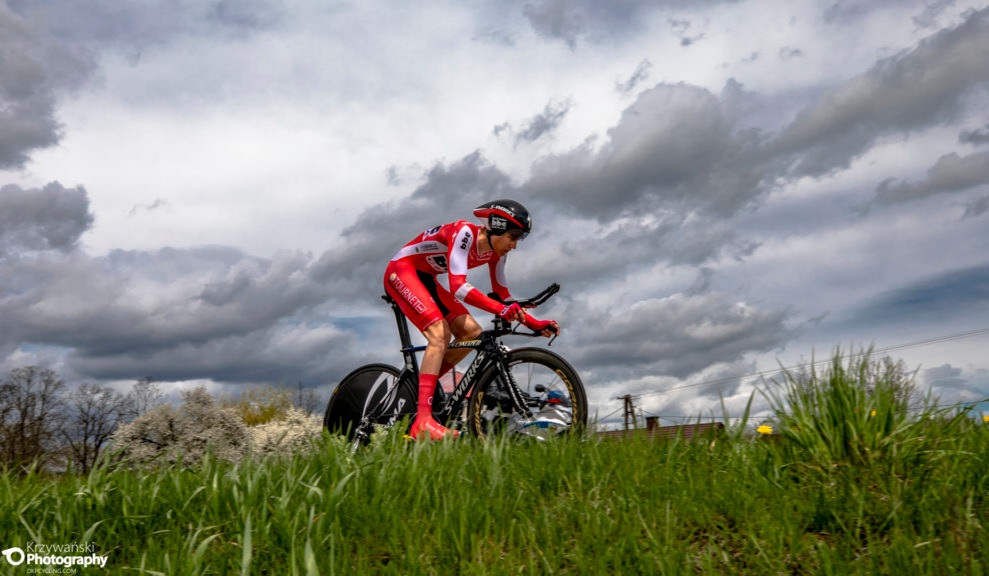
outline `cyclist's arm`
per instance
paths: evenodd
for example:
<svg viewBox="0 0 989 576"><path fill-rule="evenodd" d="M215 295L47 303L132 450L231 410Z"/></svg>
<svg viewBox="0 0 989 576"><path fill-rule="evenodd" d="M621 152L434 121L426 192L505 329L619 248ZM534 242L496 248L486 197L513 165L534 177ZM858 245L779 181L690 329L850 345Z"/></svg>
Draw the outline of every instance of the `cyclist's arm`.
<svg viewBox="0 0 989 576"><path fill-rule="evenodd" d="M507 286L505 271L505 264L506 258L497 258L497 259L489 264L489 268L492 291L496 294L501 301L508 301L513 299Z"/></svg>
<svg viewBox="0 0 989 576"><path fill-rule="evenodd" d="M450 245L448 255L448 266L449 288L456 298L465 303L493 314L499 314L506 306L488 297L482 292L467 282L468 256L472 245L475 241L474 234L468 225L464 225L459 229Z"/></svg>

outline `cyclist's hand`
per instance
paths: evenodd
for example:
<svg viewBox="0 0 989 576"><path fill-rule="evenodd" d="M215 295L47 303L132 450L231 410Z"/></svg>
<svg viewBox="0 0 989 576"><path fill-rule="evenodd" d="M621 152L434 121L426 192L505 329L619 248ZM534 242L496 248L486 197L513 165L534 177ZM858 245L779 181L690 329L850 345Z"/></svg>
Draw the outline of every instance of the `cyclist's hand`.
<svg viewBox="0 0 989 576"><path fill-rule="evenodd" d="M523 325L535 332L540 332L544 337L548 337L559 334L560 330L558 323L553 320L539 320L528 315Z"/></svg>
<svg viewBox="0 0 989 576"><path fill-rule="evenodd" d="M520 305L516 303L511 303L503 308L501 312L498 313L498 317L509 322L521 321L525 321L526 316Z"/></svg>

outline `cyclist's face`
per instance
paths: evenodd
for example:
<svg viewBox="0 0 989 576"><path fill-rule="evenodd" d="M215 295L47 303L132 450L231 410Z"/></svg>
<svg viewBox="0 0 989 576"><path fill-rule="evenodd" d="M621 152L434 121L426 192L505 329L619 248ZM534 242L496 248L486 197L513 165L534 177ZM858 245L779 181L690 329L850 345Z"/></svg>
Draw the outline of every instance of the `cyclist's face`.
<svg viewBox="0 0 989 576"><path fill-rule="evenodd" d="M517 247L518 240L508 233L490 237L491 245L495 252L500 256L504 256Z"/></svg>

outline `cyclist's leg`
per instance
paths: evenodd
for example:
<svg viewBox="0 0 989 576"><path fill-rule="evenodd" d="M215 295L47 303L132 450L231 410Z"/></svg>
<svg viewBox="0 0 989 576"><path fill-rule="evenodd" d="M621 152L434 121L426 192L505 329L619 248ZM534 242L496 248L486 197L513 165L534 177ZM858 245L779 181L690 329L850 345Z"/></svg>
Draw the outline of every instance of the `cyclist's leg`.
<svg viewBox="0 0 989 576"><path fill-rule="evenodd" d="M411 433L413 438L427 437L431 439L438 439L448 435L457 436L457 432L450 430L434 419L432 403L438 382L438 376L451 334L448 323L443 319L427 327L423 332L427 340L427 346L420 364L419 387L419 393L417 405L417 415Z"/></svg>
<svg viewBox="0 0 989 576"><path fill-rule="evenodd" d="M481 327L469 313L465 306L441 285L436 285L436 294L445 313L445 317L456 340L461 341L474 339L478 338L482 331ZM459 363L470 353L470 349L454 349L446 352L439 374L441 377Z"/></svg>
<svg viewBox="0 0 989 576"><path fill-rule="evenodd" d="M473 340L480 336L482 329L473 317L465 312L453 318L447 318L452 333L457 341ZM452 349L447 351L444 357L443 364L439 374L442 376L470 354L471 349L465 348L463 349Z"/></svg>
<svg viewBox="0 0 989 576"><path fill-rule="evenodd" d="M417 414L412 430L412 436L417 438L424 434L432 438L440 438L451 431L434 420L431 405L441 365L451 335L449 324L442 318L448 311L437 299L435 277L418 271L412 266L402 261L391 261L385 271L385 290L394 299L408 319L423 333L427 340L427 347L420 364L418 390Z"/></svg>

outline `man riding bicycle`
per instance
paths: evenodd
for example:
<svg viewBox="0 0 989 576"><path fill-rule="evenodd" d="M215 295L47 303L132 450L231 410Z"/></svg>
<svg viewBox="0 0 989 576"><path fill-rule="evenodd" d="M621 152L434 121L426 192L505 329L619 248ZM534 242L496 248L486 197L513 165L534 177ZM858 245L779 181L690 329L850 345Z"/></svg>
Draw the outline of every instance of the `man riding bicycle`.
<svg viewBox="0 0 989 576"><path fill-rule="evenodd" d="M452 336L459 341L477 338L483 330L466 309L464 303L496 315L509 322L521 321L528 328L548 337L560 331L554 320L538 320L529 315L516 303L507 305L490 298L466 281L467 270L487 263L493 292L503 301L511 300L504 273L506 256L531 232L531 216L524 206L512 200L496 200L477 207L473 213L486 224L481 226L462 220L435 227L416 236L393 256L385 270L384 283L386 292L399 306L403 313L425 335L427 346L420 363L417 414L410 433L413 438L439 439L456 433L435 420L432 413L432 400L439 377L449 371L469 353L469 349L447 350ZM435 277L448 273L448 286L442 286Z"/></svg>

